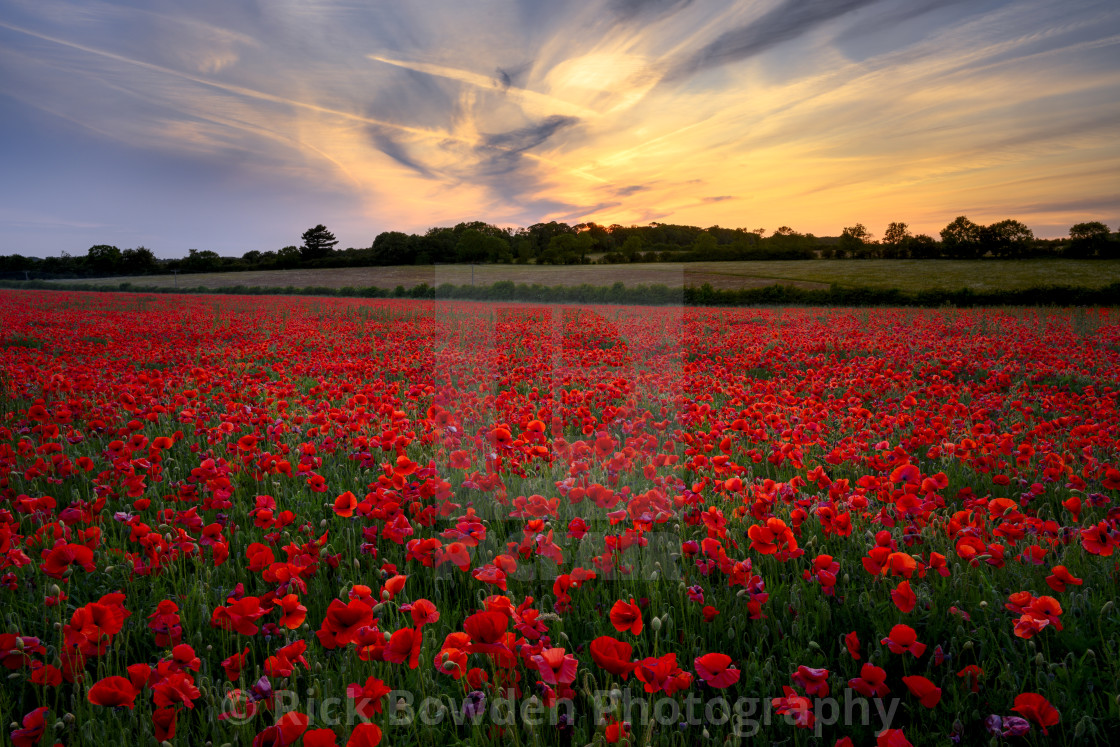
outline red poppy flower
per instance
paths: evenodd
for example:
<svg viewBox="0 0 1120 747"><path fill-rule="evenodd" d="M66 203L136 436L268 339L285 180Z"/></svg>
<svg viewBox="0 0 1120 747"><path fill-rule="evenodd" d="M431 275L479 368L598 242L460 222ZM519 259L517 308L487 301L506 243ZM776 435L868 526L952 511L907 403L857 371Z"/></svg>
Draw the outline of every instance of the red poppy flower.
<svg viewBox="0 0 1120 747"><path fill-rule="evenodd" d="M856 632L852 631L844 636L844 643L851 657L857 661L861 659L860 648L860 642Z"/></svg>
<svg viewBox="0 0 1120 747"><path fill-rule="evenodd" d="M797 671L790 676L793 682L803 688L808 696L815 697L827 697L830 690L828 682L829 670L821 668L811 668L802 665L798 667Z"/></svg>
<svg viewBox="0 0 1120 747"><path fill-rule="evenodd" d="M892 600L901 612L908 613L912 611L916 605L917 599L915 594L912 590L908 580L903 580L891 593Z"/></svg>
<svg viewBox="0 0 1120 747"><path fill-rule="evenodd" d="M1082 579L1074 577L1063 565L1058 565L1053 567L1049 576L1045 579L1048 585L1056 592L1060 593L1065 591L1067 584L1078 585L1082 585Z"/></svg>
<svg viewBox="0 0 1120 747"><path fill-rule="evenodd" d="M56 687L60 685L62 681L62 673L58 668L52 665L39 662L34 662L31 666L32 670L31 681L34 684L46 687Z"/></svg>
<svg viewBox="0 0 1120 747"><path fill-rule="evenodd" d="M1084 549L1091 554L1103 556L1112 556L1117 541L1110 535L1107 522L1102 521L1097 524L1080 530L1081 542Z"/></svg>
<svg viewBox="0 0 1120 747"><path fill-rule="evenodd" d="M124 706L133 709L138 691L128 678L117 676L110 676L100 680L91 687L87 697L89 702L96 705L111 707L117 707Z"/></svg>
<svg viewBox="0 0 1120 747"><path fill-rule="evenodd" d="M337 747L337 736L333 730L328 728L320 728L311 730L305 733L303 739L303 747Z"/></svg>
<svg viewBox="0 0 1120 747"><path fill-rule="evenodd" d="M901 654L909 652L916 658L921 656L927 648L926 644L917 641L916 632L909 626L902 624L893 626L888 637L882 639L881 643L887 646L892 653Z"/></svg>
<svg viewBox="0 0 1120 747"><path fill-rule="evenodd" d="M762 554L774 554L783 548L789 551L797 550L797 542L792 530L781 520L775 517L768 517L764 525L752 525L748 530L748 536L751 541L751 549Z"/></svg>
<svg viewBox="0 0 1120 747"><path fill-rule="evenodd" d="M248 647L240 654L234 654L222 661L222 665L228 680L232 682L237 681L243 668L247 662L248 658Z"/></svg>
<svg viewBox="0 0 1120 747"><path fill-rule="evenodd" d="M84 545L72 544L64 544L49 550L44 550L42 555L44 562L40 566L40 570L45 574L53 578L62 579L65 573L73 565L77 565L87 572L93 572L96 568L93 559L93 551Z"/></svg>
<svg viewBox="0 0 1120 747"><path fill-rule="evenodd" d="M307 729L310 721L308 716L297 711L290 711L279 718L276 723L258 734L252 743L253 747L286 747L297 742Z"/></svg>
<svg viewBox="0 0 1120 747"><path fill-rule="evenodd" d="M682 673L679 667L674 652L658 657L649 657L636 663L634 673L638 680L644 683L644 690L648 693L654 693L664 691L667 695L671 695L682 687L687 687L688 683L677 677Z"/></svg>
<svg viewBox="0 0 1120 747"><path fill-rule="evenodd" d="M713 688L726 688L738 682L741 676L741 671L731 666L732 662L731 657L721 653L709 653L694 659L694 665L697 675Z"/></svg>
<svg viewBox="0 0 1120 747"><path fill-rule="evenodd" d="M1048 735L1047 727L1057 724L1060 720L1060 713L1048 700L1038 693L1022 693L1016 697L1012 709L1037 724L1042 728L1044 735Z"/></svg>
<svg viewBox="0 0 1120 747"><path fill-rule="evenodd" d="M503 613L492 611L483 611L472 615L466 618L463 625L465 631L470 637L469 651L473 653L502 654L510 653L504 642L510 619Z"/></svg>
<svg viewBox="0 0 1120 747"><path fill-rule="evenodd" d="M889 687L885 684L886 676L885 670L870 663L864 663L861 668L860 677L849 680L849 686L865 697L870 698L875 697L882 698L890 693Z"/></svg>
<svg viewBox="0 0 1120 747"><path fill-rule="evenodd" d="M903 681L914 696L918 697L921 705L927 708L933 708L940 702L941 696L941 689L935 686L934 683L923 676L916 675L902 677Z"/></svg>
<svg viewBox="0 0 1120 747"><path fill-rule="evenodd" d="M376 724L368 723L355 726L347 742L347 747L375 747L381 742L382 734L381 730Z"/></svg>
<svg viewBox="0 0 1120 747"><path fill-rule="evenodd" d="M88 604L74 611L69 624L64 628L64 640L69 644L77 647L82 654L88 656L99 656L104 654L113 637L123 628L124 620L131 615L123 606L123 594L111 594L103 596L98 602Z"/></svg>
<svg viewBox="0 0 1120 747"><path fill-rule="evenodd" d="M532 656L532 661L537 667L544 682L553 685L569 685L575 680L578 664L575 656L567 655L565 649L554 647L543 650L540 654Z"/></svg>
<svg viewBox="0 0 1120 747"><path fill-rule="evenodd" d="M631 645L608 636L600 636L592 641L589 648L593 660L599 667L612 674L619 676L625 681L635 666L631 661L632 651Z"/></svg>
<svg viewBox="0 0 1120 747"><path fill-rule="evenodd" d="M426 599L419 599L410 605L409 611L415 626L419 627L437 622L440 618L440 613L434 604L430 601Z"/></svg>
<svg viewBox="0 0 1120 747"><path fill-rule="evenodd" d="M792 718L795 725L799 727L808 729L813 727L815 720L812 701L808 698L802 696L789 686L783 686L784 697L778 698L773 698L771 702L775 712Z"/></svg>
<svg viewBox="0 0 1120 747"><path fill-rule="evenodd" d="M966 677L970 690L975 693L979 691L979 678L983 676L983 670L978 666L974 664L969 664L956 674L959 677Z"/></svg>
<svg viewBox="0 0 1120 747"><path fill-rule="evenodd" d="M202 695L194 683L193 678L183 672L172 672L153 687L153 700L157 707L163 708L181 704L193 709L193 701Z"/></svg>
<svg viewBox="0 0 1120 747"><path fill-rule="evenodd" d="M913 747L913 745L905 736L901 729L886 729L877 736L876 747Z"/></svg>
<svg viewBox="0 0 1120 747"><path fill-rule="evenodd" d="M629 604L618 599L609 613L610 621L618 632L629 632L635 636L640 635L643 629L643 623L641 610L631 597Z"/></svg>
<svg viewBox="0 0 1120 747"><path fill-rule="evenodd" d="M45 732L45 715L50 709L46 706L41 706L26 714L22 720L22 728L13 730L10 734L12 747L33 747L39 743Z"/></svg>
<svg viewBox="0 0 1120 747"><path fill-rule="evenodd" d="M604 733L604 739L609 744L616 744L626 737L629 732L629 726L626 722L622 722L615 718L611 718L606 725Z"/></svg>
<svg viewBox="0 0 1120 747"><path fill-rule="evenodd" d="M393 633L389 641L385 646L383 654L384 661L395 663L401 663L407 661L411 669L416 669L418 665L419 655L422 643L422 630L415 628L404 628Z"/></svg>
<svg viewBox="0 0 1120 747"><path fill-rule="evenodd" d="M360 630L371 625L373 621L372 608L363 601L355 600L346 603L334 598L328 606L326 615L317 636L324 647L330 649L345 646L356 641Z"/></svg>
<svg viewBox="0 0 1120 747"><path fill-rule="evenodd" d="M354 711L366 719L372 719L374 715L382 712L382 701L392 690L380 679L370 676L362 686L351 684L347 686L347 694L349 698L355 701Z"/></svg>

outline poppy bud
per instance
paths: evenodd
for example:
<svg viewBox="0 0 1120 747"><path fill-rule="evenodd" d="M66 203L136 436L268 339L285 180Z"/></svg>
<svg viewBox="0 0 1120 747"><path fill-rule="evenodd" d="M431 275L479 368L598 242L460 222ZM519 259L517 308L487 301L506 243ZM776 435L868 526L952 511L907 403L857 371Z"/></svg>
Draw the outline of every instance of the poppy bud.
<svg viewBox="0 0 1120 747"><path fill-rule="evenodd" d="M655 633L660 631L662 624L660 618L654 617L651 622L650 625L651 628Z"/></svg>

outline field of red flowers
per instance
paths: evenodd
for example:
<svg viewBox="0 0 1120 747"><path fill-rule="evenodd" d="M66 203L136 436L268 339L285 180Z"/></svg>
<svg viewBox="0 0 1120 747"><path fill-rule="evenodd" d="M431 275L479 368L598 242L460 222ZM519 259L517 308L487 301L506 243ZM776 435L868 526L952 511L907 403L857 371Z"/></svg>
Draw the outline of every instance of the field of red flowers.
<svg viewBox="0 0 1120 747"><path fill-rule="evenodd" d="M0 291L0 605L0 728L14 745L529 745L767 743L798 745L1110 744L1120 724L1120 503L1120 320L1115 311L597 308L343 299L195 297Z"/></svg>

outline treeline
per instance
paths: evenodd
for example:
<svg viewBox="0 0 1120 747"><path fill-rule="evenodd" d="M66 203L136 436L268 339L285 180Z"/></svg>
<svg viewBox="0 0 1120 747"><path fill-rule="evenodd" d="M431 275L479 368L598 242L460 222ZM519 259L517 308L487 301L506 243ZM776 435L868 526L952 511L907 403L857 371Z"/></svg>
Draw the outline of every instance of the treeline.
<svg viewBox="0 0 1120 747"><path fill-rule="evenodd" d="M845 227L838 237L819 237L783 226L767 236L765 229L707 227L652 223L646 226L540 223L524 228L504 228L478 221L430 229L421 235L386 231L376 236L369 247L337 249L338 240L321 224L304 232L301 245L290 245L275 251L249 251L238 257L224 257L211 250L190 249L185 258L164 260L144 246L122 250L109 244L90 247L84 256L34 257L0 254L0 277L18 279L219 272L280 269L483 263L560 264L826 259L958 259L1054 257L1081 258L1120 258L1120 237L1099 221L1072 225L1067 239L1037 239L1025 224L1009 219L984 226L961 215L940 231L938 240L924 234L913 235L905 223L892 222L878 239L862 224Z"/></svg>
<svg viewBox="0 0 1120 747"><path fill-rule="evenodd" d="M421 284L412 288L349 287L339 288L290 286L285 288L241 286L219 289L200 286L180 289L139 285L127 282L114 286L76 283L56 284L44 281L0 281L0 288L78 291L239 295L281 295L548 303L713 306L936 307L1055 306L1120 307L1120 282L1095 289L1056 285L1010 290L974 291L970 289L906 292L894 289L831 286L826 289L806 289L788 285L726 290L713 288L707 284L697 287L671 287L660 285L565 286L529 285L503 281L487 286L442 284L437 287Z"/></svg>

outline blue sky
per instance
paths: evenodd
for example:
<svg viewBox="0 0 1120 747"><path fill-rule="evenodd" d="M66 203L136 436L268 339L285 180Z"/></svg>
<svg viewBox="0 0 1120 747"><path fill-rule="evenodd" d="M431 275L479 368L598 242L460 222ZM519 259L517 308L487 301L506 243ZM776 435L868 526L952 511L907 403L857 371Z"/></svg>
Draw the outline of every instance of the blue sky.
<svg viewBox="0 0 1120 747"><path fill-rule="evenodd" d="M932 234L961 213L981 223L1017 217L1043 236L1062 236L1075 221L1102 220L1120 229L1120 6L1113 2L858 0L512 2L136 1L0 0L0 138L4 166L0 189L0 254L82 254L91 244L144 245L169 258L198 247L229 255L293 244L307 227L325 222L345 246L366 246L383 230L419 231L474 218L509 226L556 220L630 224L656 221L805 231L830 236L859 221L879 235L893 219Z"/></svg>

